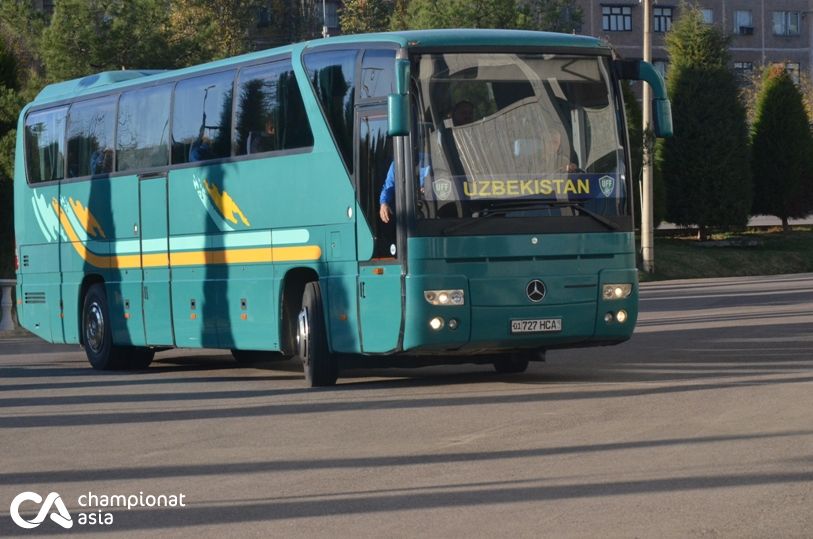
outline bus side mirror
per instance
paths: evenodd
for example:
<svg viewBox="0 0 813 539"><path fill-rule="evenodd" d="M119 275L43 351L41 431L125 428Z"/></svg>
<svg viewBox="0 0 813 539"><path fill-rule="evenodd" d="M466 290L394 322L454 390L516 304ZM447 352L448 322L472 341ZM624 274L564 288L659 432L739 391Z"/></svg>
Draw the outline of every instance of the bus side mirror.
<svg viewBox="0 0 813 539"><path fill-rule="evenodd" d="M409 134L409 123L408 96L399 94L390 94L388 97L388 136L405 136Z"/></svg>
<svg viewBox="0 0 813 539"><path fill-rule="evenodd" d="M393 136L405 136L409 134L409 103L407 89L408 91L409 70L410 66L409 61L405 59L397 59L395 62L395 93L388 95L388 135Z"/></svg>
<svg viewBox="0 0 813 539"><path fill-rule="evenodd" d="M653 101L653 129L656 137L665 138L673 136L673 129L671 105L670 101L667 99L659 99L655 98Z"/></svg>
<svg viewBox="0 0 813 539"><path fill-rule="evenodd" d="M653 91L652 109L653 113L653 128L655 136L661 138L667 138L673 136L673 125L671 107L663 78L651 63L638 60L618 60L613 63L618 77L623 80L641 80L649 84Z"/></svg>

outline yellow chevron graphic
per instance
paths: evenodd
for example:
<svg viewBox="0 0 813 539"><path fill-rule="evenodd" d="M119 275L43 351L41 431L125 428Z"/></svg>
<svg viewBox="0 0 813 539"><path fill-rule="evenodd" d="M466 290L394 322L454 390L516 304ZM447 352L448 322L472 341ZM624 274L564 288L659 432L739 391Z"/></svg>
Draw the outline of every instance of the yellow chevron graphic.
<svg viewBox="0 0 813 539"><path fill-rule="evenodd" d="M101 255L91 252L77 235L68 218L55 198L52 198L52 205L69 240L79 256L87 263L97 268L120 269L130 269L151 267L205 265L284 262L293 261L310 261L317 260L322 256L321 248L316 245L308 245L285 247L267 247L224 249L168 253L166 252L122 255Z"/></svg>
<svg viewBox="0 0 813 539"><path fill-rule="evenodd" d="M103 229L96 219L92 214L89 209L84 207L80 201L75 201L69 197L69 203L80 223L88 234L92 236L105 238L106 237Z"/></svg>
<svg viewBox="0 0 813 539"><path fill-rule="evenodd" d="M237 223L236 214L245 226L250 226L248 219L242 211L239 206L225 190L221 192L215 184L209 184L207 180L203 180L203 184L212 202L218 209L222 216L229 221L235 224Z"/></svg>

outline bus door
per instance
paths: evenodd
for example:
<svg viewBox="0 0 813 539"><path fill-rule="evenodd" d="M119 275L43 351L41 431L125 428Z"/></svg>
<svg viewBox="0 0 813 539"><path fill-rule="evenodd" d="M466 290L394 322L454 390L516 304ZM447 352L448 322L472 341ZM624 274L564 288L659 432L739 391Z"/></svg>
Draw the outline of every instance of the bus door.
<svg viewBox="0 0 813 539"><path fill-rule="evenodd" d="M147 345L174 345L172 318L172 306L170 292L170 279L168 229L167 176L164 172L139 176L141 238L141 251L143 271L143 281L142 288L144 324Z"/></svg>
<svg viewBox="0 0 813 539"><path fill-rule="evenodd" d="M362 349L363 353L379 353L392 351L397 348L402 324L403 309L402 298L402 255L397 248L399 229L396 225L396 215L399 210L394 203L394 193L389 205L392 210L388 224L383 221L380 214L380 198L387 176L393 165L393 139L387 136L387 111L379 106L360 109L357 115L357 129L358 137L355 181L358 199L363 213L357 220L357 243L359 252L358 299ZM372 249L369 239L372 234Z"/></svg>

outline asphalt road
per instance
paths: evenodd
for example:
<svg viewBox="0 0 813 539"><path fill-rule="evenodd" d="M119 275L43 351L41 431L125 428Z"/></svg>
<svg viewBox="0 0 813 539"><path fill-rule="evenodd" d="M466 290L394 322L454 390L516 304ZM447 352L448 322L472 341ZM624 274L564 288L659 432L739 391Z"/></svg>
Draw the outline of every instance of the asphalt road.
<svg viewBox="0 0 813 539"><path fill-rule="evenodd" d="M522 375L498 375L483 365L349 372L335 389L305 390L299 368L291 362L239 369L223 352L167 351L145 373L93 373L76 347L53 346L17 339L0 341L0 536L90 533L127 536L390 537L654 537L810 537L813 533L813 274L776 277L667 282L643 286L640 324L632 341L618 347L557 352ZM16 528L9 515L11 500L22 491L58 492L75 522L69 533L47 518L35 531ZM79 505L81 494L185 494L186 507L107 509L114 521L109 525L80 525L80 513L96 513ZM31 520L38 506L28 501L22 516Z"/></svg>

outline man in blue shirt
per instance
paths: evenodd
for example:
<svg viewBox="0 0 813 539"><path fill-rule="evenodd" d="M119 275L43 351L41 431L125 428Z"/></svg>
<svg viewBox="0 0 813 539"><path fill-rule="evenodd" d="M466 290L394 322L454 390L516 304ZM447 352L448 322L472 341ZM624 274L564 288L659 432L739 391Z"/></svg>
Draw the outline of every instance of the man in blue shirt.
<svg viewBox="0 0 813 539"><path fill-rule="evenodd" d="M385 223L389 223L394 214L395 178L394 162L391 162L387 175L379 197L380 207L379 217ZM422 165L427 158L422 152L419 156L420 164L420 184L422 189L425 182L425 178L431 173L431 165Z"/></svg>

